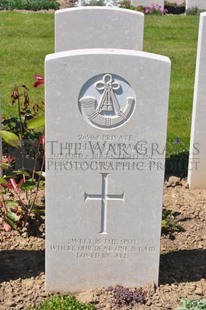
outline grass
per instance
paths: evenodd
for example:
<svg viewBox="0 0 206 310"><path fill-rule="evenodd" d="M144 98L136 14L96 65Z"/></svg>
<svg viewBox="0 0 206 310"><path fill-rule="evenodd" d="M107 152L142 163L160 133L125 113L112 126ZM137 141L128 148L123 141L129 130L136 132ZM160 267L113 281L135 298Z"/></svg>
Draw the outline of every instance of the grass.
<svg viewBox="0 0 206 310"><path fill-rule="evenodd" d="M191 121L195 69L199 16L151 16L145 16L144 51L161 54L167 56L171 59L172 63L169 115L168 126L168 146L169 154L176 153L189 149L189 144ZM12 87L15 83L22 84L26 84L30 89L31 96L35 102L40 102L43 97L43 88L39 89L33 89L32 85L34 81L32 77L34 73L44 74L44 61L45 55L53 52L54 48L54 13L33 13L11 12L0 12L0 35L1 39L0 52L1 63L0 78L0 85L3 108L3 114L7 116L13 112L13 108L9 104ZM180 142L176 146L173 142L177 136Z"/></svg>
<svg viewBox="0 0 206 310"><path fill-rule="evenodd" d="M172 63L171 77L170 100L168 126L168 149L172 148L169 152L173 152L175 147L172 144L176 137L179 137L180 144L176 147L181 150L189 148L189 143L191 123L192 104L193 100L194 78L195 71L196 55L198 31L198 24L199 18L196 16L171 16L163 16L159 17L155 16L147 16L145 20L145 33L144 50L150 52L164 55L169 57Z"/></svg>
<svg viewBox="0 0 206 310"><path fill-rule="evenodd" d="M10 104L11 100L10 98L12 90L14 84L26 84L30 91L31 96L33 99L34 103L39 102L43 99L43 88L35 89L32 86L34 82L33 74L38 73L44 75L44 59L47 54L54 52L54 15L51 13L36 13L6 12L0 12L0 35L1 39L0 52L1 65L0 76L0 87L3 115L7 116L12 114L14 111Z"/></svg>

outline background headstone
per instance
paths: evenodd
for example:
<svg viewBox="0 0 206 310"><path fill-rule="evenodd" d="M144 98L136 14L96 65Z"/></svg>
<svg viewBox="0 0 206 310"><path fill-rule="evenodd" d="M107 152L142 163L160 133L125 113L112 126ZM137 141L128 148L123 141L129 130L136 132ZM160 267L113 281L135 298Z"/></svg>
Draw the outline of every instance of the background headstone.
<svg viewBox="0 0 206 310"><path fill-rule="evenodd" d="M126 49L143 50L143 45L144 19L144 14L140 12L136 12L131 10L121 9L114 7L83 7L61 10L55 12L55 51L58 52L76 49L93 48L117 48Z"/></svg>
<svg viewBox="0 0 206 310"><path fill-rule="evenodd" d="M171 0L167 2L171 3L175 3L179 5L185 5L185 0Z"/></svg>
<svg viewBox="0 0 206 310"><path fill-rule="evenodd" d="M197 9L201 10L205 10L206 8L206 1L204 0L186 0L186 10L191 9L196 7Z"/></svg>
<svg viewBox="0 0 206 310"><path fill-rule="evenodd" d="M195 81L194 92L193 106L192 119L191 138L190 147L189 168L188 175L188 182L191 189L206 189L206 13L201 13L200 15L199 32L197 52Z"/></svg>
<svg viewBox="0 0 206 310"><path fill-rule="evenodd" d="M136 51L108 49L89 49L57 53L46 57L46 151L47 157L46 162L46 286L47 290L65 292L118 284L131 287L153 281L158 284L162 203L166 136L170 69L170 60L166 57Z"/></svg>
<svg viewBox="0 0 206 310"><path fill-rule="evenodd" d="M150 7L154 4L157 4L161 6L162 7L164 7L164 0L131 0L131 5L136 7L141 6L146 7Z"/></svg>

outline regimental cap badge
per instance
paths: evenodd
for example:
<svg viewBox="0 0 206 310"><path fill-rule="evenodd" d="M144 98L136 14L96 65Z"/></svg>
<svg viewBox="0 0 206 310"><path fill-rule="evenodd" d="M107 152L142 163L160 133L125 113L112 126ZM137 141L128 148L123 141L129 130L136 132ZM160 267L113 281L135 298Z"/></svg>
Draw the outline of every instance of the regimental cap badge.
<svg viewBox="0 0 206 310"><path fill-rule="evenodd" d="M85 83L80 92L79 99L79 108L81 113L83 117L89 124L99 128L106 129L110 129L118 127L124 124L130 118L133 113L135 106L135 94L133 90L127 81L122 78L118 76L113 74L108 73L106 74L98 75L94 77Z"/></svg>

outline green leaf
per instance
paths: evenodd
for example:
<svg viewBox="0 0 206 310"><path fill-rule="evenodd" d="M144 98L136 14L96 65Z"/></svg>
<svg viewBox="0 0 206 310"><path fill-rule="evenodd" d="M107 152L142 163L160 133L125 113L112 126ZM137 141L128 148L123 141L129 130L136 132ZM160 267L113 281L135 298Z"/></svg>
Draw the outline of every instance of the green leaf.
<svg viewBox="0 0 206 310"><path fill-rule="evenodd" d="M6 206L9 208L14 208L19 206L19 203L17 201L11 200L5 200Z"/></svg>
<svg viewBox="0 0 206 310"><path fill-rule="evenodd" d="M162 220L162 228L167 229L169 228L169 224L166 220Z"/></svg>
<svg viewBox="0 0 206 310"><path fill-rule="evenodd" d="M11 167L12 166L8 163L1 163L0 166L3 170L5 170Z"/></svg>
<svg viewBox="0 0 206 310"><path fill-rule="evenodd" d="M22 169L20 169L12 171L17 175L23 175L29 177L30 177L30 174L26 171Z"/></svg>
<svg viewBox="0 0 206 310"><path fill-rule="evenodd" d="M37 117L32 119L28 121L27 122L27 128L30 129L34 129L44 126L45 122L45 117L43 116L39 116Z"/></svg>
<svg viewBox="0 0 206 310"><path fill-rule="evenodd" d="M19 220L19 216L15 213L11 211L10 211L6 214L7 220L8 218L14 222L20 221Z"/></svg>
<svg viewBox="0 0 206 310"><path fill-rule="evenodd" d="M45 178L45 172L43 171L35 171L35 174L43 178Z"/></svg>
<svg viewBox="0 0 206 310"><path fill-rule="evenodd" d="M21 146L21 143L19 137L15 134L11 132L3 130L0 130L0 135L6 143L7 143L12 146L17 148Z"/></svg>
<svg viewBox="0 0 206 310"><path fill-rule="evenodd" d="M27 181L23 183L21 187L21 189L26 191L29 190L33 189L35 185L36 184L32 181Z"/></svg>
<svg viewBox="0 0 206 310"><path fill-rule="evenodd" d="M6 215L5 218L9 225L14 229L16 229L17 226L15 222L8 217Z"/></svg>
<svg viewBox="0 0 206 310"><path fill-rule="evenodd" d="M15 177L15 173L14 175L13 171L4 171L4 173L3 178L7 179L14 178Z"/></svg>
<svg viewBox="0 0 206 310"><path fill-rule="evenodd" d="M0 178L0 184L4 183L5 184L9 183L6 181L8 180L3 179L5 178Z"/></svg>

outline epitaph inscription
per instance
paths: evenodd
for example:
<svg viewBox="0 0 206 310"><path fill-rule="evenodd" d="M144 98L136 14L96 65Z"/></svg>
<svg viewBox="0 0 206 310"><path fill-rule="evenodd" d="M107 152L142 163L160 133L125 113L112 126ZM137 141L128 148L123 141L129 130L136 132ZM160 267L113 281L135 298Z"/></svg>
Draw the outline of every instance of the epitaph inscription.
<svg viewBox="0 0 206 310"><path fill-rule="evenodd" d="M110 129L118 127L122 125L129 120L132 115L134 111L135 105L135 94L128 82L124 79L119 76L112 74L106 73L108 74L101 74L94 77L85 83L80 92L79 99L79 108L82 115L86 122L93 126L103 129Z"/></svg>
<svg viewBox="0 0 206 310"><path fill-rule="evenodd" d="M50 246L50 251L55 252L64 252L76 257L78 259L87 259L118 260L123 260L131 258L133 256L146 254L149 255L154 255L156 251L156 247L151 244L146 246L142 244L136 239L121 239L99 238L94 239L84 238L72 238L67 240L63 246L58 244Z"/></svg>

